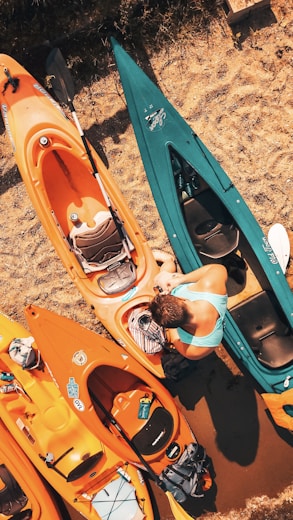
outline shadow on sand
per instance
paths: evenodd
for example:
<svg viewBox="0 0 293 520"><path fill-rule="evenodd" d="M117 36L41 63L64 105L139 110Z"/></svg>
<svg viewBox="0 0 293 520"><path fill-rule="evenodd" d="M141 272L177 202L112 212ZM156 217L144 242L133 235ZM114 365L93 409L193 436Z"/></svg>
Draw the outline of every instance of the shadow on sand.
<svg viewBox="0 0 293 520"><path fill-rule="evenodd" d="M247 466L253 462L257 451L259 436L259 427L256 398L252 385L243 375L233 375L228 366L214 353L197 363L196 369L183 380L177 383L165 382L173 396L177 395L180 401L187 410L194 410L200 399L204 397L216 432L216 439L217 447L229 461L235 462L242 466Z"/></svg>
<svg viewBox="0 0 293 520"><path fill-rule="evenodd" d="M213 353L197 363L195 370L179 382L166 381L165 385L173 396L177 396L181 404L185 407L186 411L195 411L194 420L188 416L188 422L197 437L198 431L206 428L205 424L200 425L199 421L205 423L206 413L197 412L196 406L203 397L204 399L216 433L215 441L218 449L226 459L243 467L249 466L255 459L259 441L259 425L256 396L253 387L247 378L242 375L234 375L220 357ZM200 500L191 499L184 506L189 513L195 518L206 512L216 512L217 485L215 481L210 491Z"/></svg>

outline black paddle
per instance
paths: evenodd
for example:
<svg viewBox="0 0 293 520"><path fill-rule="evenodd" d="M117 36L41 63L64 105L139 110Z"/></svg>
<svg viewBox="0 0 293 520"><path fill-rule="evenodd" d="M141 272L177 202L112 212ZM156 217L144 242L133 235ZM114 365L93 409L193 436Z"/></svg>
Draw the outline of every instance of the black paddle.
<svg viewBox="0 0 293 520"><path fill-rule="evenodd" d="M74 84L70 72L59 48L54 48L47 57L46 64L46 70L49 77L53 89L60 102L66 104L69 108L80 136L84 145L87 154L93 170L93 175L97 180L104 199L113 219L123 245L126 255L130 260L131 256L125 235L123 231L122 225L111 205L111 203L96 167L92 154L85 136L80 124L73 104L74 92Z"/></svg>
<svg viewBox="0 0 293 520"><path fill-rule="evenodd" d="M144 458L135 445L128 437L125 433L122 428L111 413L107 410L103 404L92 391L89 391L91 399L95 402L105 415L106 417L117 430L121 436L126 442L139 459L157 485L165 491L164 484L148 463Z"/></svg>
<svg viewBox="0 0 293 520"><path fill-rule="evenodd" d="M192 520L192 518L175 499L171 492L166 490L166 487L164 483L154 471L148 463L144 458L135 445L128 437L123 430L112 414L107 410L103 404L93 392L89 390L90 396L95 403L102 411L106 417L117 430L129 446L131 448L156 484L163 490L167 497L173 514L176 520Z"/></svg>

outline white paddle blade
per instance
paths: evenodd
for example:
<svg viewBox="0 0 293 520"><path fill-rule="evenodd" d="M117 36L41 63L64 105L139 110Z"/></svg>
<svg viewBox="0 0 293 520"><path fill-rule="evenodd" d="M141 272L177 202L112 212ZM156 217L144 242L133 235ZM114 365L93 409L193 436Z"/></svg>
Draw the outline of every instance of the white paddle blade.
<svg viewBox="0 0 293 520"><path fill-rule="evenodd" d="M282 224L278 223L272 225L268 233L268 240L276 256L284 274L286 270L289 260L290 256L290 243L288 234L286 230Z"/></svg>

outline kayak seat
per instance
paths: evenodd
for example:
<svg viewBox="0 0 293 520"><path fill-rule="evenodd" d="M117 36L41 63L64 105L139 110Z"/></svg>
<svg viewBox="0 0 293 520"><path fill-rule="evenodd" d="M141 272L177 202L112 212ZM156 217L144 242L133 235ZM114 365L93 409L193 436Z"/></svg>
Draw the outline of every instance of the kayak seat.
<svg viewBox="0 0 293 520"><path fill-rule="evenodd" d="M183 211L187 227L192 241L199 254L215 259L221 258L232 252L238 247L239 237L239 231L228 212L225 210L224 206L220 205L218 199L211 190L207 189L198 194L195 198L190 198L183 203Z"/></svg>
<svg viewBox="0 0 293 520"><path fill-rule="evenodd" d="M142 385L139 386L129 391L120 393L115 396L111 413L135 445L138 450L144 455L149 455L154 454L161 450L167 444L173 433L174 424L172 416L169 411L163 408L159 400L152 394L150 395L149 388Z"/></svg>
<svg viewBox="0 0 293 520"><path fill-rule="evenodd" d="M236 306L230 312L233 318L260 362L264 365L270 368L279 368L285 366L293 361L293 337L288 326L285 322L283 318L277 301L273 294L266 291L262 291Z"/></svg>
<svg viewBox="0 0 293 520"><path fill-rule="evenodd" d="M142 455L151 455L159 451L166 446L172 435L174 426L173 420L172 416L168 410L162 407L157 407L154 411L144 427L132 438L132 442Z"/></svg>
<svg viewBox="0 0 293 520"><path fill-rule="evenodd" d="M86 273L103 270L112 264L125 258L126 254L118 231L110 212L108 211L99 211L93 218L96 226L90 227L84 222L77 221L71 231L69 236L74 252L83 268Z"/></svg>
<svg viewBox="0 0 293 520"><path fill-rule="evenodd" d="M1 518L3 514L4 515L8 516L17 514L27 505L28 499L18 484L14 477L6 467L3 463L0 466L0 480L1 484L0 489L0 508Z"/></svg>
<svg viewBox="0 0 293 520"><path fill-rule="evenodd" d="M258 360L263 364L271 368L279 368L291 363L292 363L293 359L293 336L280 336L274 333L262 340L262 344L260 352L258 356Z"/></svg>

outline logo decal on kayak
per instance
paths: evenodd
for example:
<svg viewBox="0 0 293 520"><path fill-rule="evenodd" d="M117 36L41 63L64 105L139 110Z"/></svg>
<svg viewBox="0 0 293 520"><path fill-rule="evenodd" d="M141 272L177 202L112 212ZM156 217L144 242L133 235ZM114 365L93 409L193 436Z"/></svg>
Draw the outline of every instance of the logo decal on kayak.
<svg viewBox="0 0 293 520"><path fill-rule="evenodd" d="M73 354L72 361L72 362L78 366L82 366L86 364L87 360L87 356L85 352L83 350L79 350Z"/></svg>
<svg viewBox="0 0 293 520"><path fill-rule="evenodd" d="M268 256L271 263L274 265L278 264L278 260L267 238L264 235L263 240L263 244L262 246L265 252Z"/></svg>
<svg viewBox="0 0 293 520"><path fill-rule="evenodd" d="M79 397L79 386L76 382L74 378L75 377L70 377L66 386L67 387L67 391L68 397L74 399L78 399Z"/></svg>
<svg viewBox="0 0 293 520"><path fill-rule="evenodd" d="M11 142L14 153L16 149L15 145L10 128L8 120L8 108L6 104L2 104L1 106L1 110L3 119L7 133Z"/></svg>
<svg viewBox="0 0 293 520"><path fill-rule="evenodd" d="M60 105L54 100L51 96L40 84L36 83L32 86L47 98L51 102L54 107L58 109L61 113L66 119L66 116Z"/></svg>
<svg viewBox="0 0 293 520"><path fill-rule="evenodd" d="M85 406L83 402L79 399L74 399L73 402L74 407L80 412L84 412L85 410Z"/></svg>
<svg viewBox="0 0 293 520"><path fill-rule="evenodd" d="M165 125L166 115L166 111L162 108L161 108L154 111L150 114L144 117L147 125L148 130L152 132L160 131Z"/></svg>

